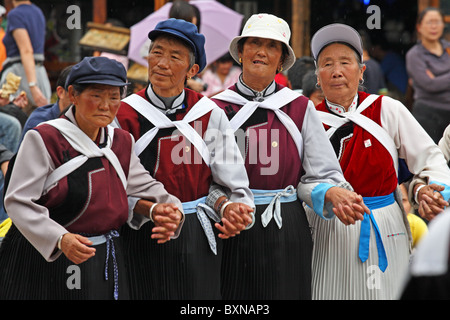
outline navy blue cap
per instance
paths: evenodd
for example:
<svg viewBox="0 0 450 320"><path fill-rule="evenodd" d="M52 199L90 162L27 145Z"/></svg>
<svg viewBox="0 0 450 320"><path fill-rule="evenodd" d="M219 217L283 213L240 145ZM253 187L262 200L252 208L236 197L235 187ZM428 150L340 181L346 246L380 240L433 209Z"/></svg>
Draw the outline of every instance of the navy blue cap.
<svg viewBox="0 0 450 320"><path fill-rule="evenodd" d="M65 86L67 90L69 85L76 84L102 84L121 87L129 84L127 81L127 73L125 67L119 62L113 59L110 59L106 57L86 57L77 64L73 66L66 80Z"/></svg>
<svg viewBox="0 0 450 320"><path fill-rule="evenodd" d="M149 32L148 37L150 40L154 40L158 35L165 34L169 34L181 39L185 41L191 47L194 52L195 56L195 63L200 66L199 73L203 70L206 65L206 56L204 46L205 42L205 38L203 34L199 33L197 27L193 24L184 20L180 19L171 18L160 22L156 25L155 29Z"/></svg>

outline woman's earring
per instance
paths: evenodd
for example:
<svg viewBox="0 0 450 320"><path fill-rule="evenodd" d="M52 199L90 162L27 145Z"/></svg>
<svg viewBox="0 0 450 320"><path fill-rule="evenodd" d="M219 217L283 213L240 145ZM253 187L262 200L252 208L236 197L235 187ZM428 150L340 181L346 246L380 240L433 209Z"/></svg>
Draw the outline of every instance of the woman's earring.
<svg viewBox="0 0 450 320"><path fill-rule="evenodd" d="M240 56L239 61L239 63L242 64L242 58Z"/></svg>
<svg viewBox="0 0 450 320"><path fill-rule="evenodd" d="M319 83L316 83L315 85L316 89L320 89L321 88Z"/></svg>

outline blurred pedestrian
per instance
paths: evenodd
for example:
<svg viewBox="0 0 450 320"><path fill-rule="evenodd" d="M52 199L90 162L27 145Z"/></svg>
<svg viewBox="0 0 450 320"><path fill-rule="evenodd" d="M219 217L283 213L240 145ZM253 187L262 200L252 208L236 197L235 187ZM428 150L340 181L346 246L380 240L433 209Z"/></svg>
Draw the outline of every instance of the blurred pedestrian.
<svg viewBox="0 0 450 320"><path fill-rule="evenodd" d="M144 89L123 99L117 118L121 127L131 133L136 141L136 151L146 169L157 179L163 183L166 189L181 200L186 215L183 230L178 239L160 247L148 235L151 224L137 232L125 227L123 232L132 286L132 299L220 299L220 272L222 257L222 242L220 238L236 235L252 221L253 198L248 186L248 180L240 153L224 112L208 98L185 87L185 81L200 72L206 66L205 37L197 31L196 25L184 20L172 18L161 22L147 35L152 40L148 57L149 85ZM220 184L230 191L230 197L225 201L208 205L206 201L212 182ZM219 232L212 228L214 223Z"/></svg>
<svg viewBox="0 0 450 320"><path fill-rule="evenodd" d="M370 215L365 215L364 220L346 228L334 220L327 221L310 214L311 227L314 231L313 294L315 299L393 299L398 295L402 275L409 262L410 250L410 232L398 190L398 158L405 159L409 169L415 176L409 186L409 199L416 207L420 202L419 211L423 217L429 220L448 206L450 182L450 171L441 152L403 104L387 96L370 95L358 90L365 69L361 39L357 31L349 26L341 24L332 24L319 29L312 38L311 47L317 67L317 79L326 99L317 108L345 177L355 191L364 197L364 202L371 210Z"/></svg>
<svg viewBox="0 0 450 320"><path fill-rule="evenodd" d="M35 127L42 122L49 120L58 118L65 109L71 104L68 92L66 86L66 80L71 70L72 66L68 66L61 71L56 83L56 89L57 101L53 104L46 105L38 108L33 111L28 118L24 126L22 133L22 140L26 132L31 129Z"/></svg>
<svg viewBox="0 0 450 320"><path fill-rule="evenodd" d="M201 15L198 7L184 0L175 0L172 5L169 11L169 18L180 19L193 23L197 28L198 32L200 32L201 20ZM208 89L200 76L197 74L191 78L186 80L186 87L199 93Z"/></svg>
<svg viewBox="0 0 450 320"><path fill-rule="evenodd" d="M311 100L315 106L316 106L322 102L324 98L321 88L316 86L317 82L317 76L315 72L316 71L309 71L309 72L305 74L302 80L302 88L303 95Z"/></svg>
<svg viewBox="0 0 450 320"><path fill-rule="evenodd" d="M378 61L383 72L386 86L390 97L403 101L407 92L408 82L408 75L404 58L399 54L390 48L390 46L385 39L378 40L374 38L369 52L371 56Z"/></svg>
<svg viewBox="0 0 450 320"><path fill-rule="evenodd" d="M224 243L224 253L222 265L222 298L231 300L298 299L311 299L311 258L313 245L310 228L302 204L302 200L312 207L322 218L331 219L336 216L343 224L351 224L362 217L364 205L358 195L348 190L336 186L346 183L312 102L293 90L276 83L275 75L283 70L289 70L295 61L295 54L289 43L291 33L288 24L280 18L270 14L254 14L247 20L241 35L234 38L229 47L230 53L243 70L238 82L228 89L212 98L226 113L245 156L245 167L255 199L256 209L254 226ZM219 187L210 197L221 197Z"/></svg>
<svg viewBox="0 0 450 320"><path fill-rule="evenodd" d="M303 83L303 79L308 72L315 70L314 61L312 57L304 56L297 59L291 68L287 71L287 75L290 85L291 89L298 92L302 95Z"/></svg>
<svg viewBox="0 0 450 320"><path fill-rule="evenodd" d="M25 91L32 105L37 106L47 105L51 97L51 89L50 84L46 70L44 66L44 54L46 23L44 15L40 8L28 0L12 0L14 9L9 12L7 16L8 21L6 33L3 42L6 48L7 58L3 64L3 70L0 82L4 82L6 75L11 72L21 77L20 89Z"/></svg>
<svg viewBox="0 0 450 320"><path fill-rule="evenodd" d="M210 97L215 94L221 92L226 89L237 81L242 71L240 67L234 65L234 61L230 54L228 53L223 56L211 64L209 66L204 72L202 76L202 80L206 88L206 90L200 93L206 96Z"/></svg>
<svg viewBox="0 0 450 320"><path fill-rule="evenodd" d="M128 223L137 229L151 219L155 221L168 220L151 235L167 241L170 232L178 228L181 218L181 202L166 192L162 184L151 177L133 152L133 140L127 132L107 126L113 120L120 105L121 92L127 84L125 68L119 62L103 57L88 57L73 67L67 81L72 106L61 118L45 122L26 134L12 166L5 194L5 208L13 223L2 243L0 254L0 299L125 299L129 297L127 277L123 258L124 254L118 230L123 224ZM146 210L137 209L136 213L129 211L127 196L141 197L140 203ZM78 278L73 284L68 279L75 265L79 267Z"/></svg>
<svg viewBox="0 0 450 320"><path fill-rule="evenodd" d="M411 231L412 243L412 249L416 248L417 245L422 238L427 234L428 228L426 222L420 217L414 213L414 209L408 197L408 193L407 184L403 183L399 185L399 187L401 192L402 198L403 207L407 215L407 217Z"/></svg>
<svg viewBox="0 0 450 320"><path fill-rule="evenodd" d="M385 83L384 74L379 63L374 59L370 55L371 42L367 34L364 33L361 37L363 45L363 61L366 66L366 70L364 72L364 81L362 85L365 92L372 94L388 94L387 88Z"/></svg>
<svg viewBox="0 0 450 320"><path fill-rule="evenodd" d="M412 80L412 85L414 89L414 101L412 111L414 116L431 137L435 143L438 143L442 136L445 128L450 122L450 43L442 38L445 25L444 20L444 16L438 8L428 8L421 12L418 17L416 26L419 37L419 42L409 50L406 55L407 68L409 76Z"/></svg>

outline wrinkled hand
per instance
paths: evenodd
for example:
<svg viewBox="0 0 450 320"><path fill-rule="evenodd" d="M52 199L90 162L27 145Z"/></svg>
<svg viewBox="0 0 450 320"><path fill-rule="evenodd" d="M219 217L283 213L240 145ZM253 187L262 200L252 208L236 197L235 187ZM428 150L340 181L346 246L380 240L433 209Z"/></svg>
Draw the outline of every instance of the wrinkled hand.
<svg viewBox="0 0 450 320"><path fill-rule="evenodd" d="M370 214L370 211L366 205L364 204L362 196L352 191L343 188L337 187L332 187L325 193L325 201L333 203L333 211L336 216L340 221L346 225L353 225L356 221L364 219L364 213Z"/></svg>
<svg viewBox="0 0 450 320"><path fill-rule="evenodd" d="M440 192L444 190L444 186L439 185L435 184L427 185L419 190L417 198L419 205L418 211L421 217L429 221L430 221L438 214L443 211L445 207L449 206L449 203L445 200Z"/></svg>
<svg viewBox="0 0 450 320"><path fill-rule="evenodd" d="M154 222L155 226L152 230L152 239L157 239L157 242L161 244L166 242L170 240L173 235L174 235L180 224L182 219L182 214L178 208L175 204L159 203L154 208L152 214L152 218Z"/></svg>
<svg viewBox="0 0 450 320"><path fill-rule="evenodd" d="M61 250L69 260L76 264L79 264L86 261L90 258L94 256L96 249L92 247L88 247L93 244L89 239L83 236L76 234L70 233L66 233L63 237L61 241Z"/></svg>
<svg viewBox="0 0 450 320"><path fill-rule="evenodd" d="M216 228L221 232L218 236L223 239L227 239L234 236L239 234L243 230L252 222L252 217L250 213L253 212L253 208L245 204L241 203L230 203L224 210L222 221L221 219L222 224L218 223L215 224Z"/></svg>

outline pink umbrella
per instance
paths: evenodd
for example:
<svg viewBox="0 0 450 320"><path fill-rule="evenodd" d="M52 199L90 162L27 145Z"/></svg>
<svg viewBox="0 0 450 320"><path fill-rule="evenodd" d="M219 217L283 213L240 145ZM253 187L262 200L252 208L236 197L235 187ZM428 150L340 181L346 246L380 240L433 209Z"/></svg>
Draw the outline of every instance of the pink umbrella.
<svg viewBox="0 0 450 320"><path fill-rule="evenodd" d="M201 15L201 20L200 31L205 37L205 49L208 64L213 62L227 52L230 43L232 39L240 34L243 16L215 0L193 0L188 2L198 7ZM157 23L168 18L170 8L173 4L169 2L130 28L130 40L128 54L128 58L144 66L148 66L146 58L150 41L148 38L149 31L153 30Z"/></svg>

